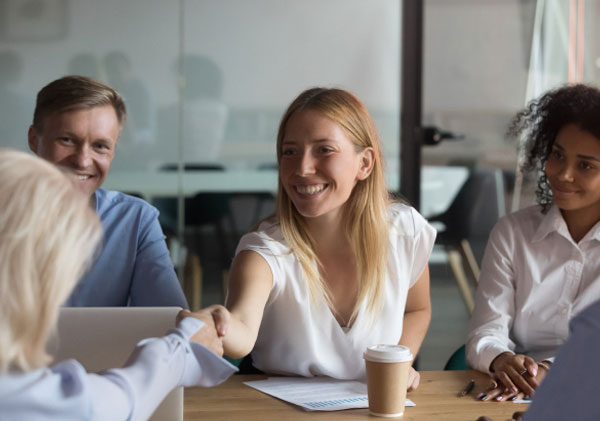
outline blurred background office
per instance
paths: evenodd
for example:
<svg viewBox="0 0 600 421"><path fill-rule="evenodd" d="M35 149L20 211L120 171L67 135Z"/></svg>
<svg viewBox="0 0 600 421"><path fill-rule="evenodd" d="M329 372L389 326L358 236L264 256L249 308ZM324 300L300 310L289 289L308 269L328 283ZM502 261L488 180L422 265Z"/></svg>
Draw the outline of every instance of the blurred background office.
<svg viewBox="0 0 600 421"><path fill-rule="evenodd" d="M105 187L141 196L158 207L175 264L192 307L223 301L228 266L239 236L273 209L273 194L277 187L275 140L279 119L286 106L301 91L312 86L338 86L354 92L366 103L375 120L384 147L390 191L398 192L401 181L402 51L413 39L403 39L403 0L183 0L168 2L153 0L0 0L0 145L27 149L26 135L38 89L66 73L94 77L120 90L130 111ZM595 24L600 18L600 0L427 0L422 3L422 110L423 140L433 146L423 146L419 210L442 231L431 265L432 275L433 322L421 353L420 368L440 369L455 348L463 343L479 261L490 228L501 214L533 203L532 189L517 171L517 146L503 137L511 116L529 100L551 88L570 82L600 83L600 39Z"/></svg>

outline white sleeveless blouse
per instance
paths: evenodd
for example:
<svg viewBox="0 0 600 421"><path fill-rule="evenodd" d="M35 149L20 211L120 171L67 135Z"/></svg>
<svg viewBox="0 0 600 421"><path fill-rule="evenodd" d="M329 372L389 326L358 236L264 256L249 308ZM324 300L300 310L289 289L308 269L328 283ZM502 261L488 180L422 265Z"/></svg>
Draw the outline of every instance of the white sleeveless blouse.
<svg viewBox="0 0 600 421"><path fill-rule="evenodd" d="M405 204L392 204L388 210L390 221L390 245L388 253L388 272L385 279L384 305L381 314L373 325L365 313L365 301L352 326L346 330L340 326L323 297L312 303L299 260L291 253L283 237L279 224L263 222L257 231L249 233L242 237L236 251L251 250L260 254L270 266L273 276L273 284L265 309L255 346L252 352L253 362L256 367L267 373L301 376L328 376L338 379L365 379L365 366L362 354L367 346L383 343L396 345L401 338L407 293L423 272L428 262L435 240L435 231L417 211Z"/></svg>

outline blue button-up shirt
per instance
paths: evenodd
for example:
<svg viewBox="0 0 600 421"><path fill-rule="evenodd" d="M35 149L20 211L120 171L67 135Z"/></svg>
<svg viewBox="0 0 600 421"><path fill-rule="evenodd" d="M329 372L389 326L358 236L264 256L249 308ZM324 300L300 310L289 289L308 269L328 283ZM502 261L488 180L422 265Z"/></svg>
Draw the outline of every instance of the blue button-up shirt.
<svg viewBox="0 0 600 421"><path fill-rule="evenodd" d="M158 219L158 210L143 200L114 191L99 189L95 192L96 208L104 229L103 243L91 268L80 281L67 301L66 306L177 306L189 308L174 269Z"/></svg>

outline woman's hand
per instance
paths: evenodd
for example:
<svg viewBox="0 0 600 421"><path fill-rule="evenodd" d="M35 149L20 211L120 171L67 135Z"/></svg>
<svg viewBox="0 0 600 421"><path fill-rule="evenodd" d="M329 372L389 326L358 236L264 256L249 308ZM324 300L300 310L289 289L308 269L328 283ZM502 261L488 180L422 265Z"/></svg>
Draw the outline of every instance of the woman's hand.
<svg viewBox="0 0 600 421"><path fill-rule="evenodd" d="M490 365L493 372L493 378L492 383L486 391L479 395L480 400L487 400L504 401L510 399L521 399L526 396L532 396L546 374L546 366L537 364L532 358L521 354L513 354L509 352L501 353Z"/></svg>
<svg viewBox="0 0 600 421"><path fill-rule="evenodd" d="M409 369L408 379L407 386L407 391L410 392L418 388L420 381L420 375L418 371L417 371L411 366Z"/></svg>
<svg viewBox="0 0 600 421"><path fill-rule="evenodd" d="M185 317L194 317L204 322L204 326L197 331L190 339L192 341L202 345L217 355L222 356L224 352L222 340L215 325L214 317L208 308L203 310L193 313L188 310L184 310L180 311L177 317L177 324Z"/></svg>

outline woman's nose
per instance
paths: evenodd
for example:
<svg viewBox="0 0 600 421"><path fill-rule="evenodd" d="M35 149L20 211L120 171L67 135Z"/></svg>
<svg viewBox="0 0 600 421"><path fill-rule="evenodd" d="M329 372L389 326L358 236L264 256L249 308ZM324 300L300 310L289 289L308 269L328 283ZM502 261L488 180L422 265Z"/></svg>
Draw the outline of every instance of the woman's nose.
<svg viewBox="0 0 600 421"><path fill-rule="evenodd" d="M298 174L303 176L313 174L315 171L315 160L313 156L308 152L304 152L299 161L298 166Z"/></svg>
<svg viewBox="0 0 600 421"><path fill-rule="evenodd" d="M574 178L573 173L574 175L574 171L572 167L567 163L565 163L560 169L558 173L558 176L559 180L567 182L572 182Z"/></svg>

